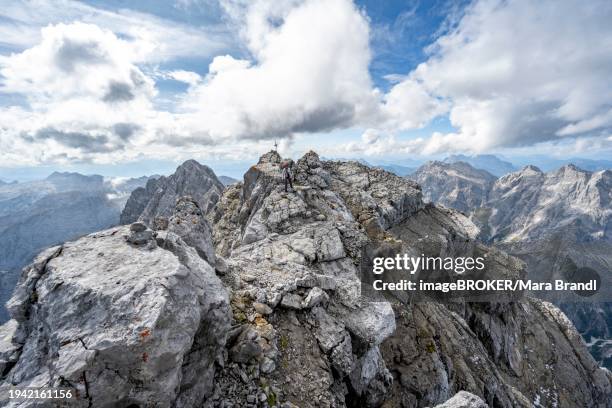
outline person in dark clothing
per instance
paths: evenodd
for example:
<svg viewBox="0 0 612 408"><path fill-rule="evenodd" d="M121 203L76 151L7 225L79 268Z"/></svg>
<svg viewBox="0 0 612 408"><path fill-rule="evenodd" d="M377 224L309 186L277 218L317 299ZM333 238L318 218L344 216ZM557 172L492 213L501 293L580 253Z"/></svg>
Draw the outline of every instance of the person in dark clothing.
<svg viewBox="0 0 612 408"><path fill-rule="evenodd" d="M281 164L280 166L281 168L284 181L285 192L288 192L288 186L290 186L292 191L294 191L294 188L292 184L292 176L293 178L292 172L293 160L289 159L290 160L284 160Z"/></svg>

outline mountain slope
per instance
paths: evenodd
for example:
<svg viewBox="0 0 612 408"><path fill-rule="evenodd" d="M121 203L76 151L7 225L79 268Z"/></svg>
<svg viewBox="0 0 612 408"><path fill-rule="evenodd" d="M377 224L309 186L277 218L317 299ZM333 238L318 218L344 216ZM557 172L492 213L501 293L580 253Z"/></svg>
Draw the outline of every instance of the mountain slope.
<svg viewBox="0 0 612 408"><path fill-rule="evenodd" d="M450 199L455 196L456 187L451 175L436 168L422 168L418 178L426 195L431 196L433 200L469 213L481 230L480 238L495 245L527 262L530 278L543 281L585 279L588 274L599 276L602 289L596 296L589 298L574 296L552 296L543 293L539 294L561 306L583 335L600 364L612 366L612 338L610 334L612 319L609 313L601 313L610 310L612 295L609 290L612 266L612 174L609 170L594 172L585 171L573 165L566 165L553 172L545 173L535 166L527 166L519 171L508 174L498 179L486 189L471 189L471 204ZM463 178L471 177L472 170L456 168L457 172L464 170Z"/></svg>
<svg viewBox="0 0 612 408"><path fill-rule="evenodd" d="M421 185L424 198L428 201L438 203L468 213L473 209L483 206L492 187L496 177L484 170L476 169L467 163L461 162L447 163L434 161L427 163L419 168L409 177Z"/></svg>
<svg viewBox="0 0 612 408"><path fill-rule="evenodd" d="M561 230L572 233L578 242L601 240L612 242L612 171L591 172L580 169L573 165L566 165L554 172L544 173L534 166L527 166L518 172L509 174L497 180L490 192L488 206L497 210L487 221L491 229L491 240L509 242L516 240L540 239Z"/></svg>
<svg viewBox="0 0 612 408"><path fill-rule="evenodd" d="M239 181L238 180L232 177L222 175L218 177L224 186L228 186L232 184L234 184Z"/></svg>

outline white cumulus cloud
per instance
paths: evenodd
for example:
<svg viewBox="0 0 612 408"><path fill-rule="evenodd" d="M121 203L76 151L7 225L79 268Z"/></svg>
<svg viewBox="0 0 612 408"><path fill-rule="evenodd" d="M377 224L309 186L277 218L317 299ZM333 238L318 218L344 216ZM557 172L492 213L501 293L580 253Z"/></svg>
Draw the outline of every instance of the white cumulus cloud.
<svg viewBox="0 0 612 408"><path fill-rule="evenodd" d="M612 126L612 24L612 4L608 1L545 0L536 2L525 0L484 0L473 3L453 30L439 38L430 48L430 58L409 75L408 79L395 86L389 94L398 93L404 97L417 93L410 99L419 100L425 94L431 95L430 107L424 111L436 111L442 99L448 102L451 122L459 131L443 140L440 136L431 140L431 147L448 148L449 143L478 150L509 146L522 146L569 137L581 137L608 134ZM422 91L412 89L416 80ZM417 103L422 109L427 103Z"/></svg>
<svg viewBox="0 0 612 408"><path fill-rule="evenodd" d="M388 75L393 81L388 93L375 87L369 71L372 58L370 20L351 0L221 0L221 5L227 14L227 29L240 41L240 46L222 50L217 30L183 26L128 10L112 12L65 0L66 8L56 12L55 20L77 22L57 23L44 15L53 10L49 2L40 1L41 10L31 10L19 2L1 11L0 34L8 33L7 44L23 47L22 51L0 56L0 95L18 95L23 103L0 107L0 165L74 161L116 161L143 156L174 157L206 151L219 157L232 151L247 155L277 137L288 150L294 137L343 129L361 129L362 139L338 147L338 151L377 155L404 153L425 154L464 150L480 151L572 140L594 141L609 138L612 126L612 2L600 0L585 3L574 0L479 0L470 5L427 50L427 59L412 71ZM426 127L434 118L447 115L456 130L407 140L400 136L404 130ZM197 73L173 63L170 70L155 64L192 55L210 56L210 65ZM156 81L171 79L190 85L161 102ZM35 35L26 22L37 21L45 28ZM574 143L582 148L587 142Z"/></svg>

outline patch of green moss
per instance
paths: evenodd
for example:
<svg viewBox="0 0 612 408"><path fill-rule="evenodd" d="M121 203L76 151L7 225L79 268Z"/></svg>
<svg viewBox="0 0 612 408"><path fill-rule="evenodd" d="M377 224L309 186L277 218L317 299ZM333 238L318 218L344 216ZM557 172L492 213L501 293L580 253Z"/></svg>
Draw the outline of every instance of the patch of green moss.
<svg viewBox="0 0 612 408"><path fill-rule="evenodd" d="M244 312L240 311L239 311L234 314L234 316L235 320L240 323L246 322L247 318Z"/></svg>
<svg viewBox="0 0 612 408"><path fill-rule="evenodd" d="M280 340L280 346L281 350L286 350L289 345L289 339L287 336L283 335L281 335Z"/></svg>
<svg viewBox="0 0 612 408"><path fill-rule="evenodd" d="M276 395L271 389L269 393L267 396L267 402L270 407L271 405L271 407L276 405L277 399Z"/></svg>

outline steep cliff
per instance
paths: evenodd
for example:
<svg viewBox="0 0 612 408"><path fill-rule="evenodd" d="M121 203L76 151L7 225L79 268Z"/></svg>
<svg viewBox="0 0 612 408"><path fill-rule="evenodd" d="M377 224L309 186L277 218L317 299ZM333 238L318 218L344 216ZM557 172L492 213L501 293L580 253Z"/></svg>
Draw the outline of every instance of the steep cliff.
<svg viewBox="0 0 612 408"><path fill-rule="evenodd" d="M149 182L145 188L135 190L130 197L121 215L122 224L133 222L138 219L148 225L152 225L156 216L169 217L172 213L177 200L183 196L191 196L205 213L210 212L217 202L224 189L224 185L210 168L193 160L188 160L179 166L173 174L167 177L161 177L154 182Z"/></svg>

